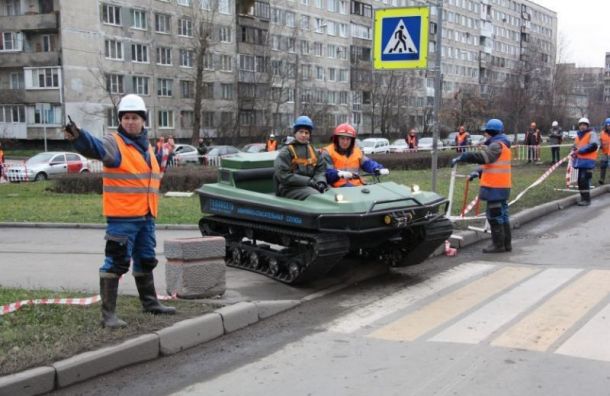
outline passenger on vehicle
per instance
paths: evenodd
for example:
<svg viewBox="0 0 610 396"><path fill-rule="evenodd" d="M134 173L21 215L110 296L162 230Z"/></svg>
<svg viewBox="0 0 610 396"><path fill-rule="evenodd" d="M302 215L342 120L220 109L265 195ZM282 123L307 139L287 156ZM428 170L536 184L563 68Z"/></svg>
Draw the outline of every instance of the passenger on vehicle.
<svg viewBox="0 0 610 396"><path fill-rule="evenodd" d="M384 168L382 165L364 155L359 147L354 146L357 134L356 130L349 124L345 123L337 126L332 137L332 143L323 149L323 158L327 162L326 177L327 182L333 187L345 187L358 186L364 184L359 174L360 168L369 174L385 175L389 174L389 170Z"/></svg>
<svg viewBox="0 0 610 396"><path fill-rule="evenodd" d="M303 200L311 195L325 192L328 188L325 175L326 167L326 162L319 158L310 142L310 137L314 127L312 120L306 116L299 116L293 125L294 141L281 148L275 160L274 167L275 167L274 182L276 186L276 194L279 196L294 199Z"/></svg>

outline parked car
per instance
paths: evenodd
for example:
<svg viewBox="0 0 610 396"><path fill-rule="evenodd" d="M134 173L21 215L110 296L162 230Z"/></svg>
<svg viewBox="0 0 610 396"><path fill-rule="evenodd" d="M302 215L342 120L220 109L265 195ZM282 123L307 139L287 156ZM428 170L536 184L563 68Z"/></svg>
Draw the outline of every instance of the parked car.
<svg viewBox="0 0 610 396"><path fill-rule="evenodd" d="M227 145L213 145L208 147L208 151L205 156L205 163L212 165L217 165L220 158L233 155L239 153L240 151L239 149L233 146Z"/></svg>
<svg viewBox="0 0 610 396"><path fill-rule="evenodd" d="M431 137L424 137L419 139L418 144L418 150L424 150L424 151L428 150L432 150L433 142L433 138ZM438 140L437 141L437 149L439 150L443 149L443 143L440 139Z"/></svg>
<svg viewBox="0 0 610 396"><path fill-rule="evenodd" d="M244 145L241 150L243 152L249 153L253 153L264 152L266 148L266 144L264 143L251 143Z"/></svg>
<svg viewBox="0 0 610 396"><path fill-rule="evenodd" d="M476 134L474 135L470 135L470 139L472 147L473 146L477 146L482 145L485 141L486 139L484 135L480 135Z"/></svg>
<svg viewBox="0 0 610 396"><path fill-rule="evenodd" d="M447 138L443 139L443 145L446 147L451 147L456 145L456 140L455 142L456 137L458 134L458 132L450 132Z"/></svg>
<svg viewBox="0 0 610 396"><path fill-rule="evenodd" d="M390 145L388 139L384 138L366 138L361 143L361 148L364 154L368 155L372 154L385 153L390 153Z"/></svg>
<svg viewBox="0 0 610 396"><path fill-rule="evenodd" d="M408 145L404 139L395 139L389 147L390 153L402 153L410 151Z"/></svg>
<svg viewBox="0 0 610 396"><path fill-rule="evenodd" d="M173 155L174 161L178 164L183 164L190 163L199 164L199 154L197 148L191 145L187 144L176 144L174 150L174 157Z"/></svg>
<svg viewBox="0 0 610 396"><path fill-rule="evenodd" d="M22 166L13 166L8 169L6 175L8 180L12 182L45 180L70 173L85 173L90 171L90 167L89 160L80 154L71 152L44 152L36 155L27 160Z"/></svg>
<svg viewBox="0 0 610 396"><path fill-rule="evenodd" d="M568 131L567 132L567 136L565 136L566 139L571 140L575 140L576 136L577 138L578 131L576 130L570 130Z"/></svg>

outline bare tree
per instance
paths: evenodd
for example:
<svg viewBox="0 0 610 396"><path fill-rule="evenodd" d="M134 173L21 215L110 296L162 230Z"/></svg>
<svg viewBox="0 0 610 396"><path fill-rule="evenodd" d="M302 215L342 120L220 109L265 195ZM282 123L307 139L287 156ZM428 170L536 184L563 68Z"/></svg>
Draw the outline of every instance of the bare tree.
<svg viewBox="0 0 610 396"><path fill-rule="evenodd" d="M483 121L487 112L487 103L480 95L477 90L470 88L461 88L456 91L451 99L443 99L444 108L441 114L441 118L444 125L448 126L453 130L457 130L458 127L464 125L471 130L478 127Z"/></svg>

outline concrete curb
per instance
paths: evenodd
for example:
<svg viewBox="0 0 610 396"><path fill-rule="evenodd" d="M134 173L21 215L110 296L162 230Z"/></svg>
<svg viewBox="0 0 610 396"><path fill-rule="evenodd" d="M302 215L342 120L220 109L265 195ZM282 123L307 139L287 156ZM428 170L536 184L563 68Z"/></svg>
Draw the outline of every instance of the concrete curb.
<svg viewBox="0 0 610 396"><path fill-rule="evenodd" d="M107 228L105 223L96 224L98 223L42 223L8 222L0 222L0 227L4 227L8 228L12 227L17 228L61 228L84 229L103 229ZM178 224L156 224L155 226L157 230L199 230L198 226L194 225Z"/></svg>
<svg viewBox="0 0 610 396"><path fill-rule="evenodd" d="M179 352L256 323L261 320L290 309L312 299L307 296L299 300L292 300L241 302L218 309L212 313L180 322L152 334L147 334L126 341L118 345L77 355L68 359L54 363L51 367L39 367L0 378L0 396L17 394L24 395L36 395L52 391L126 366ZM511 217L511 224L516 228L547 214L564 209L577 203L580 197L572 196L522 211ZM489 234L473 231L461 231L455 234L458 238L451 238L451 246L459 248L463 248L484 239L489 238ZM42 224L0 223L0 226L55 228L60 227L69 228L69 224ZM610 191L610 186L606 185L597 188L591 192L592 198ZM436 250L432 255L441 255L445 246ZM103 228L105 225L90 225L92 228ZM79 228L85 228L89 225L76 225ZM319 297L327 293L313 293ZM177 229L198 229L194 227Z"/></svg>

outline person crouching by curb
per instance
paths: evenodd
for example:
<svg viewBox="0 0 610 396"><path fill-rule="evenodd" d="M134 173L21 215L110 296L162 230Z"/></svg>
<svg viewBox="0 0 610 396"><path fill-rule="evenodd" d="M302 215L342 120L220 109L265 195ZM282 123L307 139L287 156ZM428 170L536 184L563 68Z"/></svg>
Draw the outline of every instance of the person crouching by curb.
<svg viewBox="0 0 610 396"><path fill-rule="evenodd" d="M604 122L604 128L600 134L599 141L600 139L601 147L600 170L599 186L605 184L606 171L608 167L610 158L610 118L607 118Z"/></svg>
<svg viewBox="0 0 610 396"><path fill-rule="evenodd" d="M481 164L480 168L469 175L470 180L480 177L480 186L479 199L487 201L486 217L491 227L492 244L483 249L483 253L498 253L512 251L512 239L508 207L507 201L510 195L511 187L511 164L512 156L510 148L510 139L503 133L504 129L502 121L498 119L490 119L485 126L485 134L487 138L481 151L464 153L452 160L450 165L454 166L459 162L475 163Z"/></svg>
<svg viewBox="0 0 610 396"><path fill-rule="evenodd" d="M573 168L578 169L578 185L581 197L581 201L576 204L579 206L589 206L591 201L590 196L590 182L592 178L592 171L595 167L597 156L597 150L599 146L599 140L596 132L591 129L589 119L583 117L578 122L578 128L579 128L571 154L573 163Z"/></svg>
<svg viewBox="0 0 610 396"><path fill-rule="evenodd" d="M324 158L327 163L326 176L327 182L334 187L344 187L359 186L363 184L362 180L359 175L359 170L361 169L370 174L383 175L389 174L389 170L384 168L382 165L364 155L359 147L355 147L355 141L357 134L355 129L349 124L345 123L337 126L332 137L332 143L324 148Z"/></svg>
<svg viewBox="0 0 610 396"><path fill-rule="evenodd" d="M298 116L293 125L294 141L282 147L279 151L274 163L274 184L277 196L293 199L304 200L310 195L322 193L328 190L325 174L326 168L326 162L319 158L310 142L310 137L314 127L312 120L307 116Z"/></svg>
<svg viewBox="0 0 610 396"><path fill-rule="evenodd" d="M103 164L103 213L107 220L106 235L105 260L99 271L102 306L102 326L113 329L127 326L126 322L118 318L115 312L118 292L119 278L129 270L133 262L133 274L144 312L155 314L175 314L175 308L162 305L158 300L154 285L153 270L158 262L155 256L156 237L155 232L155 220L158 208L158 196L161 177L160 168L148 139L148 131L143 127L147 116L144 100L136 95L130 94L123 97L118 106L119 127L117 131L106 135L100 140L71 122L64 128L64 135L67 140L71 141L75 149L87 157L101 160Z"/></svg>

